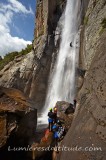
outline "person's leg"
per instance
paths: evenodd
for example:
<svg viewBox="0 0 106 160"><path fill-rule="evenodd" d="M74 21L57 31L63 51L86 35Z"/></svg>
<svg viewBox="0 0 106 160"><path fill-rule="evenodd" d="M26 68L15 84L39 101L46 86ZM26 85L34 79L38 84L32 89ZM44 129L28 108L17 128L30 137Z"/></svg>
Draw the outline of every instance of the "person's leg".
<svg viewBox="0 0 106 160"><path fill-rule="evenodd" d="M50 126L49 130L51 131L52 125L51 127L51 123L50 121Z"/></svg>
<svg viewBox="0 0 106 160"><path fill-rule="evenodd" d="M57 148L58 144L58 138L55 138L55 145Z"/></svg>
<svg viewBox="0 0 106 160"><path fill-rule="evenodd" d="M50 126L51 126L49 121L49 129L50 131Z"/></svg>
<svg viewBox="0 0 106 160"><path fill-rule="evenodd" d="M58 153L59 152L58 149L58 138L55 138L55 142L56 152Z"/></svg>
<svg viewBox="0 0 106 160"><path fill-rule="evenodd" d="M51 123L51 132L52 130L53 124L53 120Z"/></svg>
<svg viewBox="0 0 106 160"><path fill-rule="evenodd" d="M55 137L55 147L57 147L57 141Z"/></svg>

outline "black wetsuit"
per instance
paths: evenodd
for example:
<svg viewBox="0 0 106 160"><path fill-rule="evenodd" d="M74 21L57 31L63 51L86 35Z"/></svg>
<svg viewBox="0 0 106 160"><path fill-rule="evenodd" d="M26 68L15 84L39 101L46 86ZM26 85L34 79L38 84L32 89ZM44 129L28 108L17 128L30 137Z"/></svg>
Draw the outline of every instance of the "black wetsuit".
<svg viewBox="0 0 106 160"><path fill-rule="evenodd" d="M52 131L52 129L54 118L54 114L51 110L48 114L49 120L48 118L49 124L49 130Z"/></svg>
<svg viewBox="0 0 106 160"><path fill-rule="evenodd" d="M72 45L72 41L70 44L70 47L74 47Z"/></svg>

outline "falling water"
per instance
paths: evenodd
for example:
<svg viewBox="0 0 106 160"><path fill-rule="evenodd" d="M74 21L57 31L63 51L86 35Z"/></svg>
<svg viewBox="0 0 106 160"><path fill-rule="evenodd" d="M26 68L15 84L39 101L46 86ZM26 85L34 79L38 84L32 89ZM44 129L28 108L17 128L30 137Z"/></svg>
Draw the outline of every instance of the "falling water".
<svg viewBox="0 0 106 160"><path fill-rule="evenodd" d="M48 109L52 107L56 104L57 101L65 101L73 103L73 99L75 98L75 76L76 64L78 63L79 49L79 40L80 34L78 30L79 29L80 19L80 10L81 4L80 0L67 0L67 3L65 13L64 12L65 15L62 33L62 39L59 52L55 66L53 71L50 76L50 83L44 109L44 112L47 116ZM72 47L70 47L70 43L72 42Z"/></svg>

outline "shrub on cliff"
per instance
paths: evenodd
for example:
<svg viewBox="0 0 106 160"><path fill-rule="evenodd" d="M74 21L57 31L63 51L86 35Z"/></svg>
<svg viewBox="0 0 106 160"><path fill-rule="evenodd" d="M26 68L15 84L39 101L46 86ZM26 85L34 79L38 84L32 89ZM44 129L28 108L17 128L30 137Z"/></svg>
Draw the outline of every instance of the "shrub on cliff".
<svg viewBox="0 0 106 160"><path fill-rule="evenodd" d="M106 18L104 18L101 23L103 29L106 28Z"/></svg>
<svg viewBox="0 0 106 160"><path fill-rule="evenodd" d="M88 23L89 17L87 16L85 16L84 21L84 25L87 25Z"/></svg>
<svg viewBox="0 0 106 160"><path fill-rule="evenodd" d="M106 27L106 18L103 18L102 22L101 23L101 29L99 33L100 35L105 31Z"/></svg>
<svg viewBox="0 0 106 160"><path fill-rule="evenodd" d="M0 70L2 70L6 64L7 64L15 59L15 57L17 57L18 55L18 57L28 54L32 49L32 44L30 45L26 45L28 46L24 49L23 49L19 52L17 52L17 51L6 54L3 59L0 59Z"/></svg>

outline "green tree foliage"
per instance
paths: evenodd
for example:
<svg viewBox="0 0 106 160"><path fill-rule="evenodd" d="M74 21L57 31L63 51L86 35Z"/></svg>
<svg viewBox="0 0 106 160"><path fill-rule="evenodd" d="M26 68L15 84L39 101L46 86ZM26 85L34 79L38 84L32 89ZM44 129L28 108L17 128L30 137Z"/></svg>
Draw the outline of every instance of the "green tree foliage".
<svg viewBox="0 0 106 160"><path fill-rule="evenodd" d="M0 70L4 68L5 65L12 61L17 57L18 57L28 54L32 49L32 44L30 45L28 44L26 48L21 50L22 51L18 52L17 51L6 54L3 59L0 59Z"/></svg>

